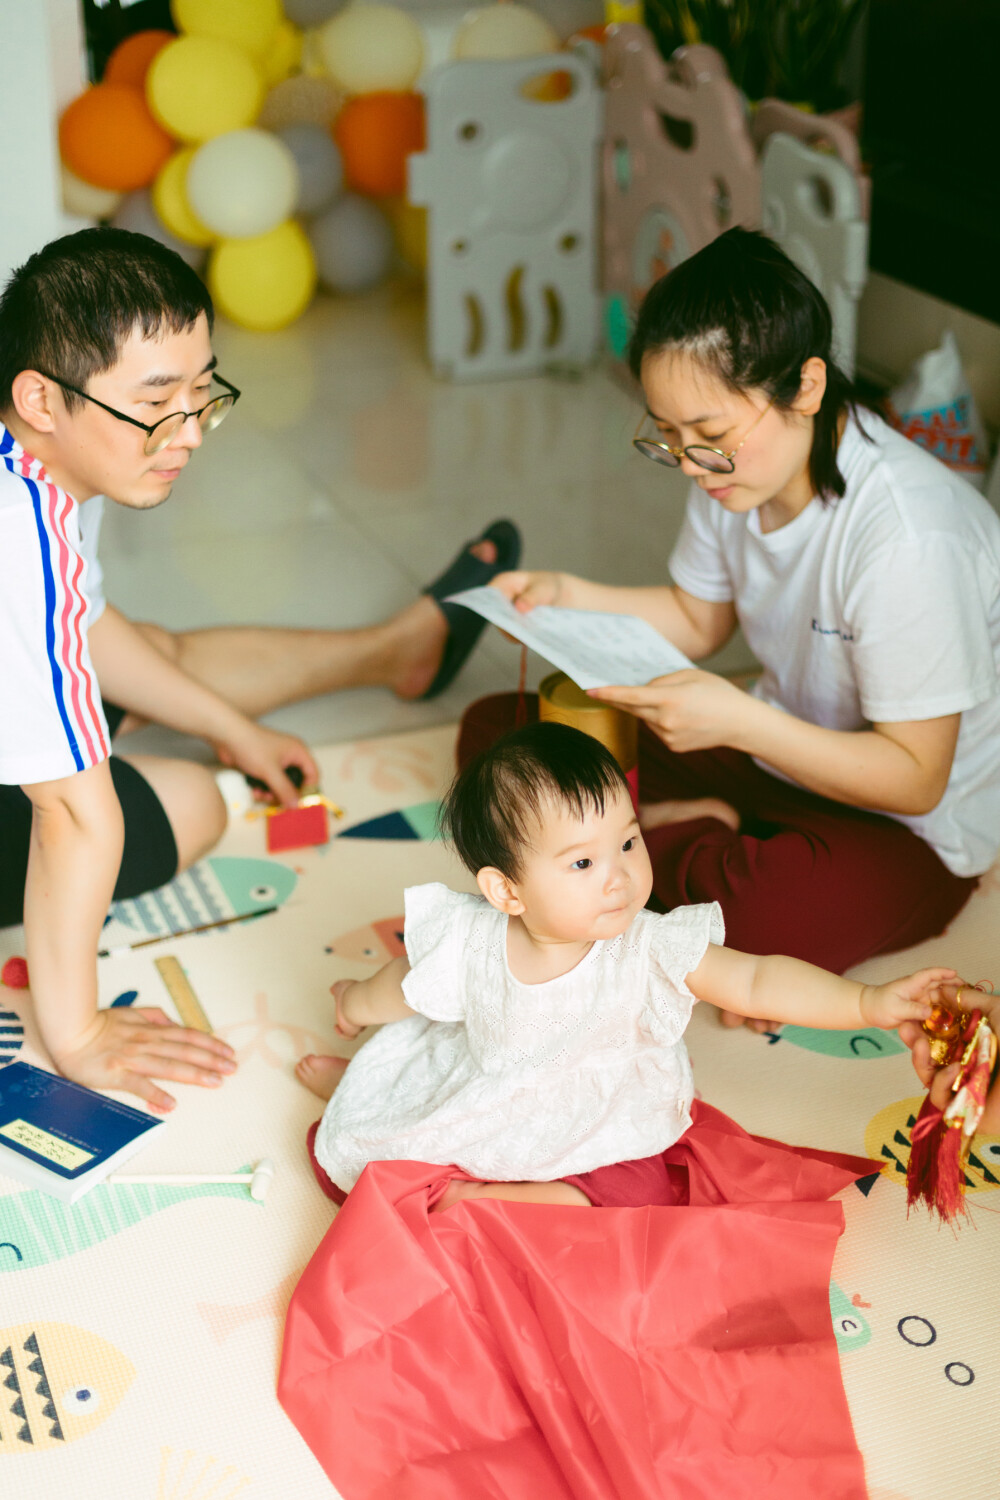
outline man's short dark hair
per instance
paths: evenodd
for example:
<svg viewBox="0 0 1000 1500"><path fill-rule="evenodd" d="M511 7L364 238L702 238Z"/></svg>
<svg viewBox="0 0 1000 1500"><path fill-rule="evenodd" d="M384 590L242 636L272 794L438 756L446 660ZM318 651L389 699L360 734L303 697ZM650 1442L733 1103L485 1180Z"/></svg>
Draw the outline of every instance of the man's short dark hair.
<svg viewBox="0 0 1000 1500"><path fill-rule="evenodd" d="M493 866L515 881L523 871L523 855L544 816L546 804L556 803L584 817L589 810L604 813L607 799L630 792L625 775L611 753L594 737L561 723L541 722L512 731L473 759L457 776L445 801L442 821L459 856L471 873Z"/></svg>
<svg viewBox="0 0 1000 1500"><path fill-rule="evenodd" d="M91 377L115 367L128 338L138 329L145 338L189 329L203 313L212 327L214 314L209 292L194 271L174 252L147 236L113 228L89 228L50 242L14 271L0 298L0 413L11 410L13 381L22 370L38 369L85 390ZM62 392L69 411L83 402L67 391Z"/></svg>

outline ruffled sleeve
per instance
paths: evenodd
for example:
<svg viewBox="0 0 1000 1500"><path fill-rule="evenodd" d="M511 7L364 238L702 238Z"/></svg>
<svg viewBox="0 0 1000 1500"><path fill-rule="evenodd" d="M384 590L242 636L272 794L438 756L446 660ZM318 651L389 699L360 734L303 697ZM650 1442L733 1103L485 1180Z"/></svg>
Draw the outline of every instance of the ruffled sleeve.
<svg viewBox="0 0 1000 1500"><path fill-rule="evenodd" d="M668 914L647 917L650 929L646 1002L640 1017L640 1029L655 1042L670 1046L679 1042L689 1021L696 998L688 987L687 976L697 967L711 943L722 945L726 932L719 903L681 906Z"/></svg>
<svg viewBox="0 0 1000 1500"><path fill-rule="evenodd" d="M467 932L485 901L481 897L454 892L440 882L407 888L404 894L404 940L410 967L402 986L407 1005L422 1015L435 1021L462 1021L465 1017L464 959Z"/></svg>

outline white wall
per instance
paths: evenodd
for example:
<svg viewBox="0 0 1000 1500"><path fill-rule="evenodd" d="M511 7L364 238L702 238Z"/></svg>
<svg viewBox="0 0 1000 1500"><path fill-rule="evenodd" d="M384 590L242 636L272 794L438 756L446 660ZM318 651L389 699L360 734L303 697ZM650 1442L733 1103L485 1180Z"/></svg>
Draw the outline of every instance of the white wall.
<svg viewBox="0 0 1000 1500"><path fill-rule="evenodd" d="M77 0L0 0L0 57L4 58L0 93L0 223L0 283L37 248L60 234L81 226L82 222L66 216L61 209L56 128L59 111L86 85L81 16Z"/></svg>

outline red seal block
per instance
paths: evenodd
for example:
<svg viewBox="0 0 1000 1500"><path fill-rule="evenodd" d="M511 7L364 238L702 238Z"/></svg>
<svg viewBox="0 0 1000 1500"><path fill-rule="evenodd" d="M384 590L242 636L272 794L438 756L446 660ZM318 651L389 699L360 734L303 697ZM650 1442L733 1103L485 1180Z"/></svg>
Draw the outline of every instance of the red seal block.
<svg viewBox="0 0 1000 1500"><path fill-rule="evenodd" d="M5 962L0 970L0 981L6 986L13 989L27 989L29 982L27 961L21 956L12 956Z"/></svg>
<svg viewBox="0 0 1000 1500"><path fill-rule="evenodd" d="M269 813L267 820L267 850L273 853L326 844L329 839L329 816L327 807L322 801L310 802L295 808Z"/></svg>

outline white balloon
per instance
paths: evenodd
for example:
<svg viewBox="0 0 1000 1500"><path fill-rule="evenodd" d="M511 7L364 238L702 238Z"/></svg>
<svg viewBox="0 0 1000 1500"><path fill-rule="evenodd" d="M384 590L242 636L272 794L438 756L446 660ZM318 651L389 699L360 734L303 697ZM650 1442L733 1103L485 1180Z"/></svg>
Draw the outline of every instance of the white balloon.
<svg viewBox="0 0 1000 1500"><path fill-rule="evenodd" d="M329 132L317 124L297 123L286 127L275 133L291 152L296 162L299 176L299 193L295 212L302 214L315 214L328 207L340 193L343 185L343 168L340 153Z"/></svg>
<svg viewBox="0 0 1000 1500"><path fill-rule="evenodd" d="M319 45L327 70L337 85L350 95L379 91L405 91L410 89L422 70L425 47L421 30L411 15L396 6L372 3L353 4L324 25L319 35Z"/></svg>
<svg viewBox="0 0 1000 1500"><path fill-rule="evenodd" d="M68 213L85 218L105 219L113 215L123 199L123 193L117 190L101 188L80 179L63 164L61 168L61 194L63 206Z"/></svg>
<svg viewBox="0 0 1000 1500"><path fill-rule="evenodd" d="M308 228L322 283L330 290L349 293L363 291L377 284L389 270L393 260L394 244L391 227L382 212L369 200L353 194L345 194L326 213L312 221Z"/></svg>
<svg viewBox="0 0 1000 1500"><path fill-rule="evenodd" d="M453 42L453 56L457 59L508 59L550 53L559 50L559 37L549 22L527 7L512 3L496 4L471 12L461 24Z"/></svg>
<svg viewBox="0 0 1000 1500"><path fill-rule="evenodd" d="M185 187L191 209L206 226L224 239L255 237L269 232L292 214L299 192L299 176L295 158L284 141L258 128L250 127L217 136L197 149L189 167Z"/></svg>

